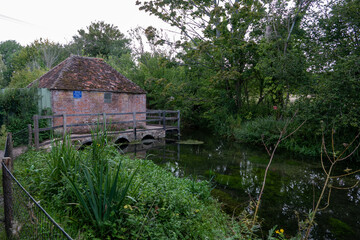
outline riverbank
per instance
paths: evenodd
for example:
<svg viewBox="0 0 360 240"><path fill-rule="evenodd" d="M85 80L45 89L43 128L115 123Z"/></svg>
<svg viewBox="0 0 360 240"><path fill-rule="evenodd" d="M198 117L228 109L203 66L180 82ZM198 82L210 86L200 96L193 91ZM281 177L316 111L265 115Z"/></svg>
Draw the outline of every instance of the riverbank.
<svg viewBox="0 0 360 240"><path fill-rule="evenodd" d="M222 212L219 203L210 195L211 187L207 181L199 181L187 178L178 178L168 171L148 160L131 159L120 154L113 146L105 145L105 141L100 139L91 146L83 151L77 151L69 145L61 144L54 146L49 153L29 151L19 157L15 163L15 175L46 209L64 228L75 239L172 239L217 239L249 237L250 231L245 223L246 219L235 219ZM105 185L95 185L100 182L106 182L119 191L121 198L114 197L110 199L109 192L104 189ZM102 209L99 213L100 218L96 217L96 209ZM99 175L99 171L105 173ZM95 186L94 190L91 186Z"/></svg>

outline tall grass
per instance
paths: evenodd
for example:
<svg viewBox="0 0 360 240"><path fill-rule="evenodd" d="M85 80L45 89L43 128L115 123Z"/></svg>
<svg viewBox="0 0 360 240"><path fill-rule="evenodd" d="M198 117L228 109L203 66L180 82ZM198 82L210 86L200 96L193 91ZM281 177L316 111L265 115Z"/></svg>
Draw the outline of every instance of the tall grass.
<svg viewBox="0 0 360 240"><path fill-rule="evenodd" d="M128 192L131 183L136 171L133 172L129 178L121 170L121 163L119 163L116 170L110 168L106 166L102 165L98 167L99 172L96 172L94 168L83 165L82 170L81 179L77 181L69 179L73 190L79 202L81 207L84 211L83 214L85 218L90 218L92 223L102 235L106 234L108 226L118 218L119 218L119 210L123 209L123 204ZM84 185L80 183L84 181Z"/></svg>
<svg viewBox="0 0 360 240"><path fill-rule="evenodd" d="M81 160L80 154L72 144L71 142L70 135L64 137L63 141L58 140L52 143L50 152L46 156L47 162L51 171L50 176L53 181L58 181L64 176L62 175L67 175L75 169L78 169L78 165Z"/></svg>

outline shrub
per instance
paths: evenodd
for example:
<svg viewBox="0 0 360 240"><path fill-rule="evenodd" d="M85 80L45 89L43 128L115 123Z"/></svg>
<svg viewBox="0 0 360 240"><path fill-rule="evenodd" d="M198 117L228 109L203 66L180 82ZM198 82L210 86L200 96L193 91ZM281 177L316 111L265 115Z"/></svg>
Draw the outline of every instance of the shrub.
<svg viewBox="0 0 360 240"><path fill-rule="evenodd" d="M15 146L27 143L27 125L32 123L32 116L37 114L38 110L37 101L37 89L32 88L30 89L5 89L0 95L0 125L5 125L8 131L13 133L13 138Z"/></svg>

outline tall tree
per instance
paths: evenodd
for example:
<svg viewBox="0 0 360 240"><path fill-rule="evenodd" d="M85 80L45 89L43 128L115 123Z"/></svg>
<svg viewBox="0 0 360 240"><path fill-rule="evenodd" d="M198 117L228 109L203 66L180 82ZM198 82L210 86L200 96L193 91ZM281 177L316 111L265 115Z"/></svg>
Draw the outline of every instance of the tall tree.
<svg viewBox="0 0 360 240"><path fill-rule="evenodd" d="M20 44L13 40L9 40L0 43L0 55L2 55L2 60L5 65L6 69L3 69L2 73L3 77L3 81L1 82L0 87L6 87L9 83L13 73L14 69L13 62L13 57L23 48Z"/></svg>
<svg viewBox="0 0 360 240"><path fill-rule="evenodd" d="M225 0L202 0L186 1L182 0L168 1L154 0L156 1L136 1L141 9L157 16L166 22L178 28L186 39L182 44L186 52L182 60L193 68L200 67L205 67L210 71L214 72L213 80L208 82L209 86L216 90L210 94L216 94L219 98L227 100L226 106L231 112L237 111L243 106L244 102L249 99L249 92L247 88L249 79L249 66L254 65L256 43L250 39L263 14L264 10L259 2L255 1L235 0L237 1Z"/></svg>
<svg viewBox="0 0 360 240"><path fill-rule="evenodd" d="M87 28L87 30L82 29L78 30L78 35L73 36L74 44L78 46L83 50L83 54L93 57L102 56L108 58L110 55L119 57L123 54L129 53L130 51L129 47L130 39L125 38L124 34L121 33L117 27L111 24L108 24L103 21L99 21L97 22L92 22Z"/></svg>
<svg viewBox="0 0 360 240"><path fill-rule="evenodd" d="M321 9L322 13L319 18L309 30L309 34L312 40L315 44L311 45L309 50L312 54L311 63L311 67L315 75L313 88L309 90L316 94L316 98L310 104L317 108L323 120L332 127L347 129L348 132L353 132L352 128L360 129L360 114L359 107L360 103L358 95L360 88L360 18L359 14L360 4L360 0L341 0L332 2Z"/></svg>
<svg viewBox="0 0 360 240"><path fill-rule="evenodd" d="M7 70L6 66L3 61L2 55L0 53L0 87L5 87L7 85L5 81L4 80L4 72L6 72L6 68Z"/></svg>
<svg viewBox="0 0 360 240"><path fill-rule="evenodd" d="M314 1L312 0L299 0L295 1L287 0L283 1L271 0L264 1L267 10L262 29L265 29L265 35L259 44L259 61L256 66L260 76L261 85L264 89L261 90L260 101L267 96L274 105L286 106L289 99L290 93L298 93L300 86L305 84L308 76L306 72L307 66L305 53L302 47L304 43L305 33L303 29L302 23L308 12L309 8ZM284 102L284 95L285 97L285 105Z"/></svg>

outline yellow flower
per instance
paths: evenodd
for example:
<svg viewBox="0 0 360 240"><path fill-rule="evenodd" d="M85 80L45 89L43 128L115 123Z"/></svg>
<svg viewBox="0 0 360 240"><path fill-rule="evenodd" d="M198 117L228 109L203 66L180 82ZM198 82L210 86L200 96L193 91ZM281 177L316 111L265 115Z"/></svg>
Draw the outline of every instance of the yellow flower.
<svg viewBox="0 0 360 240"><path fill-rule="evenodd" d="M278 234L281 232L278 230L276 230L275 233Z"/></svg>
<svg viewBox="0 0 360 240"><path fill-rule="evenodd" d="M280 229L280 232L283 233L284 233L284 229Z"/></svg>
<svg viewBox="0 0 360 240"><path fill-rule="evenodd" d="M130 209L132 212L133 208L130 206L132 205L126 205L125 204L124 209Z"/></svg>
<svg viewBox="0 0 360 240"><path fill-rule="evenodd" d="M97 144L98 147L100 147L100 144Z"/></svg>

